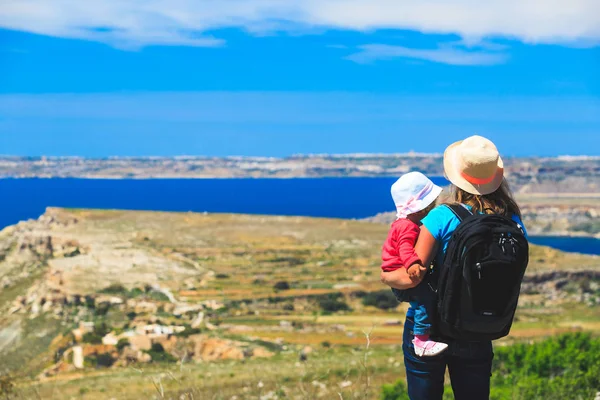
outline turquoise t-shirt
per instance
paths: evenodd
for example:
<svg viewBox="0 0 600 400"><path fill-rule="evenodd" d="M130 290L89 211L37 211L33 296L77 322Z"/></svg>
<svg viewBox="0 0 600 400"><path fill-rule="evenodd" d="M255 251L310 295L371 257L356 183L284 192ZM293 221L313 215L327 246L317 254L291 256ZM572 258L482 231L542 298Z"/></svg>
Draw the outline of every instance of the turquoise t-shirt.
<svg viewBox="0 0 600 400"><path fill-rule="evenodd" d="M433 209L421 222L433 236L439 245L438 254L438 260L442 260L447 248L448 244L453 233L460 223L460 221L456 215L444 204ZM525 236L528 236L526 230L522 222L518 216L516 214L511 218L522 227L525 233ZM471 209L470 206L465 205L466 208Z"/></svg>

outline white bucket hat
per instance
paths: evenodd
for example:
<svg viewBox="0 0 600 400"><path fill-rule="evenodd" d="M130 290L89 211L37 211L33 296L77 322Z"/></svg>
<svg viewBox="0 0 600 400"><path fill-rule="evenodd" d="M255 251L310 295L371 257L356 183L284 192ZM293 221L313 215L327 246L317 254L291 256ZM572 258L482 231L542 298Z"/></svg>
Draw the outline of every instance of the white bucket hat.
<svg viewBox="0 0 600 400"><path fill-rule="evenodd" d="M450 145L446 150L444 154L444 169L446 176L450 182L469 193L477 195L485 195L495 192L501 185L503 180L504 172L503 162L495 145L489 139L476 135Z"/></svg>
<svg viewBox="0 0 600 400"><path fill-rule="evenodd" d="M428 178L420 172L410 172L399 178L391 187L391 194L397 209L397 219L405 218L409 215L424 210L436 200L442 191L442 188L436 185Z"/></svg>

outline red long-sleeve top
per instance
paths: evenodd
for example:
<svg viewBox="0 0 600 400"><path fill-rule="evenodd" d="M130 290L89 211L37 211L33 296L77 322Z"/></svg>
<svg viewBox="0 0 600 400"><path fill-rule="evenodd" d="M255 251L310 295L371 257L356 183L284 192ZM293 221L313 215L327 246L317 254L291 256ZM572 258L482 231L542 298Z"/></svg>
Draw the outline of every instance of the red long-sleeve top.
<svg viewBox="0 0 600 400"><path fill-rule="evenodd" d="M397 220L392 224L387 238L383 246L382 253L382 265L381 267L384 272L389 272L401 268L407 268L416 263L420 263L420 259L414 251L414 247L420 232L419 226L415 223L407 219L403 218Z"/></svg>

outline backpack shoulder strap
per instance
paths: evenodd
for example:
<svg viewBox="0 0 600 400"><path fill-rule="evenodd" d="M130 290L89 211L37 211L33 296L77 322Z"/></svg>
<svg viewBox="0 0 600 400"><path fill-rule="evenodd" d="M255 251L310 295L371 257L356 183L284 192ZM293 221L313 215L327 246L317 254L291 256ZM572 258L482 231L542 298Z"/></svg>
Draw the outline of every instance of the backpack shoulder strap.
<svg viewBox="0 0 600 400"><path fill-rule="evenodd" d="M445 206L449 208L452 212L461 222L473 214L465 207L460 204L446 204Z"/></svg>

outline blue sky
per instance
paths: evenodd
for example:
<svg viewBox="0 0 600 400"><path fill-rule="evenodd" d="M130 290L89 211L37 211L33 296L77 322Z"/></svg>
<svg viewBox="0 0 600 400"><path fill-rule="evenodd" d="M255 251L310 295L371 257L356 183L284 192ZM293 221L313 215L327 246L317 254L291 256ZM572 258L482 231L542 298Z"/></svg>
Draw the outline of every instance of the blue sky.
<svg viewBox="0 0 600 400"><path fill-rule="evenodd" d="M509 0L472 3L467 0L444 1L382 0L291 0L284 5L274 0L233 0L227 3L210 1L99 1L85 7L71 0L18 0L0 8L0 154L109 156L114 155L243 155L282 156L300 153L404 152L408 151L441 152L448 143L476 133L492 138L506 155L600 154L600 5L592 0L575 0L571 3Z"/></svg>

